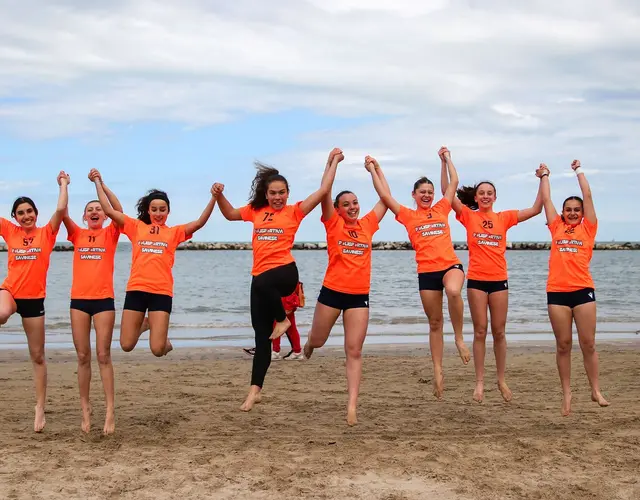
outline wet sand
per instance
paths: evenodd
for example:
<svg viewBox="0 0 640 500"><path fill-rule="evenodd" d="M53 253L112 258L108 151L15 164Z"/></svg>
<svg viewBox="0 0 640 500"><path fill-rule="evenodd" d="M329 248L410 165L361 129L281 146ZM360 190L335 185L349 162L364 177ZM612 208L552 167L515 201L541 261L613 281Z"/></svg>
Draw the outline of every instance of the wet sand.
<svg viewBox="0 0 640 500"><path fill-rule="evenodd" d="M485 402L473 403L473 365L464 367L448 344L445 361L445 397L437 402L431 394L431 363L426 349L413 346L378 346L365 348L364 378L361 390L359 424L351 429L345 425L346 386L342 350L333 348L316 351L311 361L274 361L267 378L262 402L250 414L238 411L248 387L251 359L239 349L174 350L167 358L155 359L143 343L132 353L113 352L116 372L116 434L102 437L104 407L97 363L93 364L92 396L94 411L91 434L82 434L74 352L47 351L49 374L47 425L43 434L32 433L34 394L26 350L0 352L0 490L2 498L122 498L126 499L199 498L241 499L313 498L388 499L625 499L640 499L640 338L633 342L600 344L601 385L612 406L602 409L592 402L579 350L573 349L573 415L565 419L560 416L561 393L552 346L509 345L508 380L515 397L511 403L504 403L494 384L495 365L489 348Z"/></svg>

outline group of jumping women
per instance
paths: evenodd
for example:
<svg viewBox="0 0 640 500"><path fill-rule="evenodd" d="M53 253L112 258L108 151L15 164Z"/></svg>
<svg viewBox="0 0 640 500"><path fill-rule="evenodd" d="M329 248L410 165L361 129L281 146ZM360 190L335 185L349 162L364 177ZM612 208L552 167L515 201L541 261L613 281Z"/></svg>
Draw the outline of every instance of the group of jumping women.
<svg viewBox="0 0 640 500"><path fill-rule="evenodd" d="M124 352L133 350L143 332L149 330L149 346L155 356L164 356L173 349L168 335L173 293L173 267L176 248L207 223L216 203L226 220L252 222L253 261L250 300L251 321L255 334L255 348L249 392L240 409L249 412L258 401L271 360L271 344L291 327L281 300L294 293L299 282L298 268L291 252L297 230L302 220L320 204L327 242L328 264L303 353L307 359L325 343L338 318L343 315L348 393L347 424L357 424L357 402L362 370L362 349L368 328L372 239L388 209L405 228L416 255L419 295L429 323L429 338L434 374L433 396L443 397L443 292L446 296L459 356L465 365L472 359L463 339L463 266L454 251L448 220L452 208L467 232L470 265L467 271L467 295L474 329L473 354L476 381L473 400L483 402L485 343L490 318L497 372L497 387L506 402L513 397L505 379L507 345L505 334L508 304L508 279L505 255L508 229L545 211L552 240L547 284L548 312L557 343L557 364L563 390L562 415L571 414L570 371L573 321L576 326L593 400L601 406L609 405L599 390L598 359L595 349L596 311L594 284L589 269L598 224L589 185L577 159L572 164L583 196L567 197L559 215L551 200L548 166L541 164L535 173L540 181L537 197L531 208L493 212L497 188L489 181L458 188L458 176L447 147L441 147L440 152L442 198L435 203L434 183L424 176L415 182L412 193L416 209L403 206L393 197L380 164L368 155L364 162L380 201L362 218L356 194L344 190L332 198L332 188L338 165L345 157L338 147L330 152L319 189L295 204L288 204L289 184L277 170L258 163L248 205L236 209L224 196L224 184L213 184L209 202L198 219L184 225L166 226L171 204L165 191L151 190L137 202L137 218L127 216L114 193L107 187L97 169L90 170L89 179L95 184L97 199L86 204L82 219L86 227L80 227L67 215L69 175L62 171L58 174L59 196L55 213L45 226L37 226L38 209L32 199L23 196L14 201L11 214L17 224L0 217L0 232L8 247L8 275L0 287L0 326L16 312L21 316L34 372L36 395L34 430L38 433L44 429L47 374L44 353L45 338L44 303L50 257L61 223L65 225L74 253L70 311L73 341L77 352L83 432L90 431L91 325L95 327L97 356L106 399L105 435L115 432L114 377L110 349L115 320L113 273L116 248L121 232L132 242L132 262L121 319L120 344Z"/></svg>

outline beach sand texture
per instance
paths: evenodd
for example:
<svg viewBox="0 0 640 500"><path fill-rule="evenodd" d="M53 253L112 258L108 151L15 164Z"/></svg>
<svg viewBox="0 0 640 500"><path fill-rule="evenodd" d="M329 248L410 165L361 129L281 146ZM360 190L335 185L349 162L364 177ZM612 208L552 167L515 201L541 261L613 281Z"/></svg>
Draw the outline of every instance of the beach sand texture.
<svg viewBox="0 0 640 500"><path fill-rule="evenodd" d="M248 388L251 359L239 349L174 350L166 359L155 359L143 343L131 354L114 351L116 375L116 435L101 437L104 408L97 363L94 358L92 389L94 411L91 434L81 433L74 352L48 352L49 380L47 427L41 435L32 433L34 395L27 351L0 351L0 490L2 498L85 498L162 499L166 498L267 499L290 498L407 500L412 499L640 499L640 342L599 345L602 389L613 405L603 409L592 403L580 353L574 346L573 367L574 412L568 419L560 416L560 390L553 347L509 346L508 381L515 395L511 404L503 403L495 385L494 355L488 345L485 401L480 406L471 400L474 382L473 364L464 367L448 344L445 359L445 398L436 402L431 394L431 362L426 349L409 346L366 347L358 426L350 428L345 425L346 388L343 353L335 348L318 350L309 362L272 362L261 403L249 414L238 411Z"/></svg>

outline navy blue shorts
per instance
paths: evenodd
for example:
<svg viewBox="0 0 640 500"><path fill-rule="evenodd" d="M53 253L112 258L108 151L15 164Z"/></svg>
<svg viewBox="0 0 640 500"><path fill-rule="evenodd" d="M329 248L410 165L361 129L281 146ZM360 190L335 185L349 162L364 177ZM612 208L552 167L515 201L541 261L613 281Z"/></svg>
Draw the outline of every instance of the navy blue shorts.
<svg viewBox="0 0 640 500"><path fill-rule="evenodd" d="M72 298L70 302L70 309L73 309L81 311L92 317L97 314L108 311L115 311L115 305L114 298L94 299L74 299Z"/></svg>
<svg viewBox="0 0 640 500"><path fill-rule="evenodd" d="M418 273L419 286L419 290L429 290L442 291L444 288L444 284L443 280L446 273L453 269L458 269L464 272L462 264L456 264L444 270L432 272Z"/></svg>
<svg viewBox="0 0 640 500"><path fill-rule="evenodd" d="M147 311L151 312L156 311L163 311L170 314L172 310L172 296L141 291L127 291L126 294L123 309L131 310L146 313Z"/></svg>
<svg viewBox="0 0 640 500"><path fill-rule="evenodd" d="M323 286L318 297L318 302L326 306L343 311L348 309L359 308L369 308L369 294L350 294L332 290Z"/></svg>
<svg viewBox="0 0 640 500"><path fill-rule="evenodd" d="M492 281L477 280L467 279L467 288L480 290L488 294L501 291L508 290L508 280Z"/></svg>
<svg viewBox="0 0 640 500"><path fill-rule="evenodd" d="M595 294L595 290L592 288L586 288L570 292L547 292L547 301L548 305L559 305L568 307L572 309L580 305L596 301Z"/></svg>

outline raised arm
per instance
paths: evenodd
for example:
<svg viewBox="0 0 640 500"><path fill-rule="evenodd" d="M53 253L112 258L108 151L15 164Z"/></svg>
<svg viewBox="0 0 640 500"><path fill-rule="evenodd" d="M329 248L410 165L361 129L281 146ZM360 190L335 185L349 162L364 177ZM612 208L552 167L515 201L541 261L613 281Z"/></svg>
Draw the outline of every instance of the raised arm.
<svg viewBox="0 0 640 500"><path fill-rule="evenodd" d="M231 204L226 198L223 193L224 188L224 184L219 183L215 183L213 186L214 197L215 196L217 200L218 206L223 216L229 221L241 221L242 217L239 209L234 208Z"/></svg>
<svg viewBox="0 0 640 500"><path fill-rule="evenodd" d="M522 222L527 220L541 213L543 205L542 188L542 177L541 179L536 198L533 205L531 207L524 209L518 211L518 222Z"/></svg>
<svg viewBox="0 0 640 500"><path fill-rule="evenodd" d="M321 202L322 214L322 218L325 220L329 220L333 215L335 209L333 204L332 193L332 184L331 187L325 194L322 198ZM334 148L330 153L326 164L325 169L323 176L323 181L327 175L336 156L341 154L343 159L344 157L342 151L338 148ZM331 182L333 185L333 180Z"/></svg>
<svg viewBox="0 0 640 500"><path fill-rule="evenodd" d="M597 224L597 218L590 186L581 167L579 160L574 160L571 166L577 176L579 185L582 193L583 203L583 212L586 219L593 224Z"/></svg>
<svg viewBox="0 0 640 500"><path fill-rule="evenodd" d="M198 219L189 223L185 227L185 233L188 235L192 235L206 224L210 217L215 206L217 195L217 191L214 184L210 191L211 197L207 205Z"/></svg>
<svg viewBox="0 0 640 500"><path fill-rule="evenodd" d="M321 187L310 195L301 203L300 208L305 216L309 213L328 195L330 201L331 193L331 189L334 181L338 163L342 161L345 158L341 150L338 154L334 154L331 163L326 167L321 180Z"/></svg>
<svg viewBox="0 0 640 500"><path fill-rule="evenodd" d="M106 195L108 200L111 205L116 211L123 212L123 208L119 200L116 195L112 192L104 182L99 171L95 168L90 170L89 177L92 180L94 176L98 176L101 182Z"/></svg>
<svg viewBox="0 0 640 500"><path fill-rule="evenodd" d="M121 229L125 223L125 218L123 213L112 206L106 193L103 185L101 177L95 169L89 173L89 179L95 184L97 196L103 210L105 214L115 222Z"/></svg>
<svg viewBox="0 0 640 500"><path fill-rule="evenodd" d="M50 219L49 223L54 233L58 231L68 207L68 185L70 182L70 177L63 171L61 171L58 176L57 180L59 185L59 195L56 210Z"/></svg>
<svg viewBox="0 0 640 500"><path fill-rule="evenodd" d="M78 229L78 227L75 223L70 217L67 209L64 214L63 217L62 221L64 224L67 231L67 234L70 236L75 233Z"/></svg>
<svg viewBox="0 0 640 500"><path fill-rule="evenodd" d="M540 180L540 187L543 205L547 222L547 224L551 224L556 219L558 215L554 205L551 199L550 184L549 176L550 172L546 164L542 163L536 171L536 175Z"/></svg>
<svg viewBox="0 0 640 500"><path fill-rule="evenodd" d="M376 159L368 155L365 159L365 167L371 175L374 187L384 205L396 215L397 215L400 210L401 206L393 197L383 172Z"/></svg>
<svg viewBox="0 0 640 500"><path fill-rule="evenodd" d="M450 151L444 146L439 150L438 154L441 160L441 189L443 196L449 200L454 211L457 215L461 211L463 206L461 202L457 197L456 194L459 183L459 178L457 172L451 160Z"/></svg>

